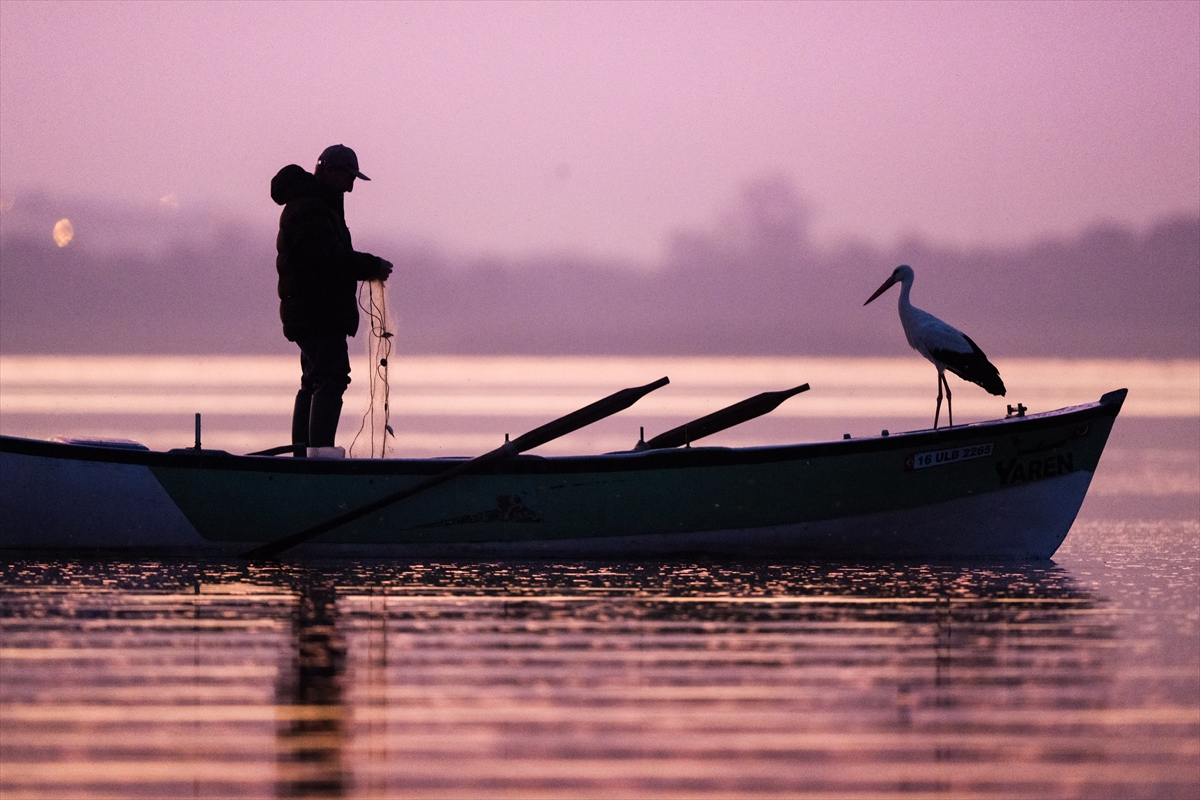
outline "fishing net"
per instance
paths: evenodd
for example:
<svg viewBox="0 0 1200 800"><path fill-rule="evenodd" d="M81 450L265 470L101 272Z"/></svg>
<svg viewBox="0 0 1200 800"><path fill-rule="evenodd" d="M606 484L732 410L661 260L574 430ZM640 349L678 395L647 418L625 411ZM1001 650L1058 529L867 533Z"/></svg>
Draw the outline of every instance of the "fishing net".
<svg viewBox="0 0 1200 800"><path fill-rule="evenodd" d="M360 440L365 433L370 457L386 457L389 447L394 445L394 432L389 423L389 403L388 360L392 350L393 334L389 329L385 283L381 281L369 281L360 285L358 296L359 306L369 322L369 331L366 339L369 369L369 401L359 429L350 447L350 453L353 457Z"/></svg>

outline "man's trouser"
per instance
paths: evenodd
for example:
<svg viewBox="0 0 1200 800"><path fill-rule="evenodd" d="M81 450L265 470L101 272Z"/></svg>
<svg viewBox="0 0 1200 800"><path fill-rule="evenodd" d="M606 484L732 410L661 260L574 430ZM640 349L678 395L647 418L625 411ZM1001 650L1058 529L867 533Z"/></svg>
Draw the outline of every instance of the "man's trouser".
<svg viewBox="0 0 1200 800"><path fill-rule="evenodd" d="M350 367L346 335L333 335L299 339L296 343L300 347L302 372L301 387L296 397L292 425L292 441L295 456L304 456L308 447L333 447L342 404L342 396L350 381Z"/></svg>

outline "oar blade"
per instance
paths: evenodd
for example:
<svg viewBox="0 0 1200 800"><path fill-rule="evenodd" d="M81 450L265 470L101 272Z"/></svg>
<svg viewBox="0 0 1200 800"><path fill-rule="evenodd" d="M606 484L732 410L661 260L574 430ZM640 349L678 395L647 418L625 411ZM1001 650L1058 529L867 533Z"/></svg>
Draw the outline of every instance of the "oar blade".
<svg viewBox="0 0 1200 800"><path fill-rule="evenodd" d="M772 411L789 398L809 389L809 384L806 383L793 389L762 393L665 432L644 443L639 443L636 449L663 449L676 448L766 414Z"/></svg>
<svg viewBox="0 0 1200 800"><path fill-rule="evenodd" d="M539 427L511 441L511 446L515 452L523 452L584 427L629 407L646 394L668 384L670 379L665 377L643 386L624 389L563 417Z"/></svg>

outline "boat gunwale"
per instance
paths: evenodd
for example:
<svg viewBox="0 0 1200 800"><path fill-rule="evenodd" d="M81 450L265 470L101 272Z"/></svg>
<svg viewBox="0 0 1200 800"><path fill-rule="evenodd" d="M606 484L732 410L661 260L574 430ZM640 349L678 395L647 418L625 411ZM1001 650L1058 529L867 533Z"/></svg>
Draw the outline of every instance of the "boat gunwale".
<svg viewBox="0 0 1200 800"><path fill-rule="evenodd" d="M1128 391L1122 389L1104 394L1098 401L1019 417L1015 416L937 429L927 429L866 437L818 442L734 447L709 446L562 456L521 455L496 461L478 470L482 474L570 473L672 469L795 461L802 459L895 451L934 446L947 447L957 442L995 435L1031 432L1068 423L1117 415ZM233 454L219 450L178 449L169 451L131 450L0 436L0 452L60 459L167 468L308 474L372 475L431 475L463 461L468 457L377 459L297 459Z"/></svg>

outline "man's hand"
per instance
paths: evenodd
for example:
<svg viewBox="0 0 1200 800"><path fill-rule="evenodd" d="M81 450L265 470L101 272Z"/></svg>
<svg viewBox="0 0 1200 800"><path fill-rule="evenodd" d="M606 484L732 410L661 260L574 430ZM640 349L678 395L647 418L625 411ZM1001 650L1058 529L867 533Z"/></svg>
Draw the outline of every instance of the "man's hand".
<svg viewBox="0 0 1200 800"><path fill-rule="evenodd" d="M385 259L379 258L380 266L378 280L385 281L389 277L393 270L393 264Z"/></svg>

